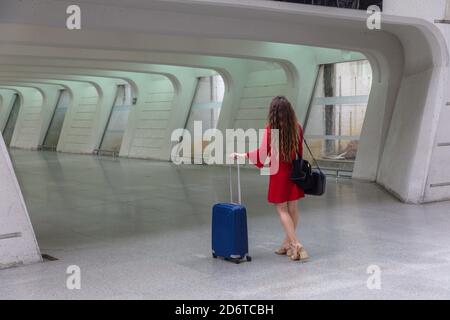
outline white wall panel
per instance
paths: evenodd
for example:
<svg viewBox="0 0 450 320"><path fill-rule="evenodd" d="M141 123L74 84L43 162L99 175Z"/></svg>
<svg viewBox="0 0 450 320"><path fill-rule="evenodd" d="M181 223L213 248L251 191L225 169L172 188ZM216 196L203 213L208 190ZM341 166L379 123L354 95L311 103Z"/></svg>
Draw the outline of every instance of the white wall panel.
<svg viewBox="0 0 450 320"><path fill-rule="evenodd" d="M268 70L263 70L251 71L247 78L247 82L240 97L239 106L234 119L234 127L243 129L254 128L263 128L266 122L268 112L270 103L273 98L278 95L288 95L288 84L284 69L280 68L276 70L272 68Z"/></svg>
<svg viewBox="0 0 450 320"><path fill-rule="evenodd" d="M75 91L74 96L78 97L71 105L68 110L62 132L63 139L62 144L58 146L58 149L68 152L79 152L84 153L89 152L95 116L96 115L99 98L96 88L90 85L86 85Z"/></svg>
<svg viewBox="0 0 450 320"><path fill-rule="evenodd" d="M143 102L136 111L136 118L134 136L132 140L129 157L142 157L147 158L159 154L163 143L169 143L163 140L168 125L170 114L172 109L175 92L172 83L168 78L163 80L153 81L146 87L141 90L145 90L142 94Z"/></svg>
<svg viewBox="0 0 450 320"><path fill-rule="evenodd" d="M26 90L22 90L22 96L20 109L11 143L11 147L17 148L30 149L37 148L41 123L41 116L43 109L43 96L37 89L28 89Z"/></svg>

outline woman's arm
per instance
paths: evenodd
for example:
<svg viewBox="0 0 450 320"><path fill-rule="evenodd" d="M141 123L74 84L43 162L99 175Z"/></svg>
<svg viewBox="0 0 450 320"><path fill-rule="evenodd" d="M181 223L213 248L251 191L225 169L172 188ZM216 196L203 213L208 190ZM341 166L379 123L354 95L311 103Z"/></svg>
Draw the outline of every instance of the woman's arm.
<svg viewBox="0 0 450 320"><path fill-rule="evenodd" d="M246 153L245 156L250 159L250 161L254 164L259 168L263 168L266 160L269 155L270 150L269 127L266 127L264 133L262 141L259 148L256 149Z"/></svg>

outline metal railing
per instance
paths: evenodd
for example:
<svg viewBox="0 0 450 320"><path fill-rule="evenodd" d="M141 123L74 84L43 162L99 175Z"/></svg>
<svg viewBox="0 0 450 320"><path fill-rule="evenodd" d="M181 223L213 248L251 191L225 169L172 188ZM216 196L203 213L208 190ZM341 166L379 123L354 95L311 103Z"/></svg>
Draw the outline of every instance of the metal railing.
<svg viewBox="0 0 450 320"><path fill-rule="evenodd" d="M275 1L286 2L315 5L342 8L361 10L365 10L372 5L376 5L382 9L383 5L383 0L273 0Z"/></svg>
<svg viewBox="0 0 450 320"><path fill-rule="evenodd" d="M113 158L114 160L119 157L119 153L118 151L108 150L95 149L93 153L95 155L99 157L104 156L109 156Z"/></svg>
<svg viewBox="0 0 450 320"><path fill-rule="evenodd" d="M38 146L37 150L40 151L49 151L56 152L57 148L57 146L55 145L53 146L42 145Z"/></svg>
<svg viewBox="0 0 450 320"><path fill-rule="evenodd" d="M334 176L338 178L352 178L352 174L354 169L354 161L348 160L336 160L320 158L316 160L320 166L320 167L325 174L329 176Z"/></svg>

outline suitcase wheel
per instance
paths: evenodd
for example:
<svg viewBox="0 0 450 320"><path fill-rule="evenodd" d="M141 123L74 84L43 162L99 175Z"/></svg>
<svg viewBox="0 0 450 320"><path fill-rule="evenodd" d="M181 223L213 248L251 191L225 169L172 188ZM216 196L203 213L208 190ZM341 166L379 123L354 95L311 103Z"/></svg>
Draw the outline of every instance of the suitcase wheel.
<svg viewBox="0 0 450 320"><path fill-rule="evenodd" d="M240 259L232 258L224 258L225 261L232 262L236 264L240 264L241 262L241 260Z"/></svg>
<svg viewBox="0 0 450 320"><path fill-rule="evenodd" d="M217 254L216 256L213 252L212 257L215 259L217 259Z"/></svg>
<svg viewBox="0 0 450 320"><path fill-rule="evenodd" d="M251 260L253 259L249 256L246 256L246 260L249 262L253 261Z"/></svg>

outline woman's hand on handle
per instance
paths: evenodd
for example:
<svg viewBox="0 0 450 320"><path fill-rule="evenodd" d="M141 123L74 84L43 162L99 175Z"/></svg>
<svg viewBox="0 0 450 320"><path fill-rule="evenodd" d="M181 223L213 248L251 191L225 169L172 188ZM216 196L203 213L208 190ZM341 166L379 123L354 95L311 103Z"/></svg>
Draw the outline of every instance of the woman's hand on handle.
<svg viewBox="0 0 450 320"><path fill-rule="evenodd" d="M242 153L231 153L230 156L231 159L236 160L239 158L244 158L244 159L246 158L246 154Z"/></svg>

